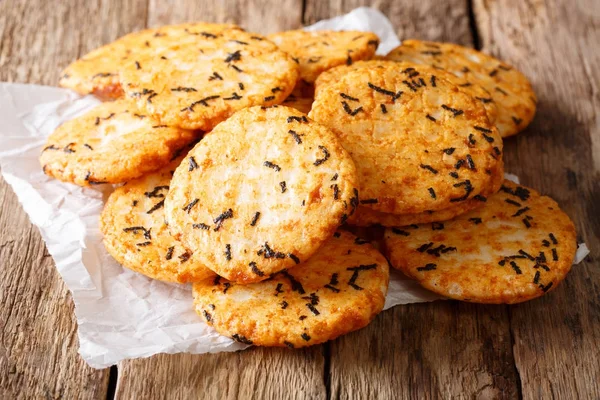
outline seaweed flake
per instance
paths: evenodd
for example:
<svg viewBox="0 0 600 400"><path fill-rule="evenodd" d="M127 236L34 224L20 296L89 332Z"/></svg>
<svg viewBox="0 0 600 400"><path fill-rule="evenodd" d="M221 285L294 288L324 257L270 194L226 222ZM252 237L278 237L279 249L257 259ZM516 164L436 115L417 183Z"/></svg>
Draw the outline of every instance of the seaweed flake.
<svg viewBox="0 0 600 400"><path fill-rule="evenodd" d="M181 209L185 211L189 214L191 209L199 202L199 199L197 198L193 200L188 204Z"/></svg>
<svg viewBox="0 0 600 400"><path fill-rule="evenodd" d="M254 215L250 223L250 226L255 226L261 214L261 213L257 211Z"/></svg>
<svg viewBox="0 0 600 400"><path fill-rule="evenodd" d="M434 122L438 121L435 119L437 118L435 118L429 114L428 115L427 113L426 118Z"/></svg>
<svg viewBox="0 0 600 400"><path fill-rule="evenodd" d="M417 267L417 271L428 271L435 270L437 266L436 264L432 263L427 263L425 266L421 267Z"/></svg>
<svg viewBox="0 0 600 400"><path fill-rule="evenodd" d="M352 116L354 116L363 110L363 107L361 106L353 110L350 107L347 102L343 101L342 102L343 108L346 113Z"/></svg>
<svg viewBox="0 0 600 400"><path fill-rule="evenodd" d="M438 170L435 169L429 165L424 164L420 164L420 168L427 170L433 173L434 174L438 174Z"/></svg>
<svg viewBox="0 0 600 400"><path fill-rule="evenodd" d="M215 232L219 230L222 226L225 220L233 217L233 212L231 208L229 208L229 209L225 211L215 218L214 218L213 222L216 224L214 230Z"/></svg>
<svg viewBox="0 0 600 400"><path fill-rule="evenodd" d="M289 279L291 286L292 291L299 292L297 293L302 294L302 295L306 293L301 283L294 278L287 270L284 270L280 273L284 276Z"/></svg>
<svg viewBox="0 0 600 400"><path fill-rule="evenodd" d="M463 196L456 198L452 198L451 197L450 202L457 202L466 200L470 194L473 190L472 184L471 183L468 179L463 182L459 182L459 183L452 185L455 187L459 187L464 186L465 193Z"/></svg>
<svg viewBox="0 0 600 400"><path fill-rule="evenodd" d="M350 101L359 102L359 99L356 98L348 95L344 93L340 93L340 95L341 97Z"/></svg>
<svg viewBox="0 0 600 400"><path fill-rule="evenodd" d="M264 276L264 272L259 269L258 268L256 262L253 261L249 263L249 265L251 268L252 272L261 277Z"/></svg>
<svg viewBox="0 0 600 400"><path fill-rule="evenodd" d="M448 155L452 155L454 153L455 149L454 147L450 147L450 148L443 149L443 152Z"/></svg>
<svg viewBox="0 0 600 400"><path fill-rule="evenodd" d="M192 224L192 226L194 229L209 230L210 228L210 226L204 223L199 223L195 224Z"/></svg>
<svg viewBox="0 0 600 400"><path fill-rule="evenodd" d="M288 133L292 135L297 144L302 144L302 141L301 136L303 136L304 135L299 135L296 131L292 130L289 130Z"/></svg>
<svg viewBox="0 0 600 400"><path fill-rule="evenodd" d="M399 98L403 93L402 91L394 92L380 87L373 84L369 82L368 84L369 88L376 91L377 92L391 97L393 102L394 101Z"/></svg>
<svg viewBox="0 0 600 400"><path fill-rule="evenodd" d="M517 265L515 261L510 261L510 266L511 266L517 275L522 274L522 272L518 265Z"/></svg>
<svg viewBox="0 0 600 400"><path fill-rule="evenodd" d="M410 234L410 233L404 230L403 230L396 228L392 228L392 232L395 234L403 236L409 236Z"/></svg>
<svg viewBox="0 0 600 400"><path fill-rule="evenodd" d="M190 156L189 159L189 164L188 171L191 171L198 168L198 164L196 162L195 158L192 156Z"/></svg>
<svg viewBox="0 0 600 400"><path fill-rule="evenodd" d="M233 53L228 53L228 55L225 59L224 61L228 63L229 63L241 60L241 52L242 51L238 50Z"/></svg>
<svg viewBox="0 0 600 400"><path fill-rule="evenodd" d="M169 186L165 185L161 185L153 188L153 190L148 192L144 192L144 196L150 198L163 198L166 196L160 192L164 190L169 190Z"/></svg>
<svg viewBox="0 0 600 400"><path fill-rule="evenodd" d="M432 225L432 230L443 230L444 228L444 224L440 222L433 222Z"/></svg>
<svg viewBox="0 0 600 400"><path fill-rule="evenodd" d="M285 181L281 181L280 183L279 181L279 185L281 189L281 193L285 193L287 189L287 186Z"/></svg>
<svg viewBox="0 0 600 400"><path fill-rule="evenodd" d="M174 246L172 246L167 249L166 258L166 260L171 260L172 258L173 253L174 249Z"/></svg>
<svg viewBox="0 0 600 400"><path fill-rule="evenodd" d="M337 184L333 184L330 186L333 190L333 194L334 200L339 200L339 188Z"/></svg>
<svg viewBox="0 0 600 400"><path fill-rule="evenodd" d="M273 169L278 172L282 170L281 169L278 165L273 163L269 161L265 161L263 164L263 166L265 166L269 168Z"/></svg>
<svg viewBox="0 0 600 400"><path fill-rule="evenodd" d="M465 111L450 107L447 105L443 104L441 107L445 110L446 110L452 113L454 117L456 117L464 113L464 112Z"/></svg>
<svg viewBox="0 0 600 400"><path fill-rule="evenodd" d="M328 160L330 156L330 154L326 148L324 146L320 145L317 147L323 152L324 156L323 158L319 159L316 160L313 164L313 165L318 166L322 164Z"/></svg>
<svg viewBox="0 0 600 400"><path fill-rule="evenodd" d="M164 202L165 200L163 199L154 205L151 209L147 211L147 214L151 214L155 211L163 207L164 206Z"/></svg>
<svg viewBox="0 0 600 400"><path fill-rule="evenodd" d="M252 340L249 339L242 335L237 334L233 334L232 337L235 341L245 344L251 345L253 344Z"/></svg>
<svg viewBox="0 0 600 400"><path fill-rule="evenodd" d="M431 188L428 188L429 193L432 198L435 199L436 199L436 194L433 188L429 187Z"/></svg>
<svg viewBox="0 0 600 400"><path fill-rule="evenodd" d="M288 253L287 256L291 259L297 264L300 264L300 260L297 256L292 253Z"/></svg>
<svg viewBox="0 0 600 400"><path fill-rule="evenodd" d="M477 217L472 217L474 218L469 218L469 221L473 222L476 226L477 225L479 224L482 223L482 219Z"/></svg>
<svg viewBox="0 0 600 400"><path fill-rule="evenodd" d="M226 244L225 249L224 255L225 255L227 261L230 261L232 258L231 250L231 246L230 244Z"/></svg>
<svg viewBox="0 0 600 400"><path fill-rule="evenodd" d="M366 199L360 200L360 204L376 204L378 203L378 199L376 198L372 198L370 199Z"/></svg>
<svg viewBox="0 0 600 400"><path fill-rule="evenodd" d="M188 111L193 112L196 105L200 104L206 107L208 107L208 101L216 99L221 97L218 95L212 95L214 96L209 96L194 102L189 105L189 106L182 109L179 111Z"/></svg>
<svg viewBox="0 0 600 400"><path fill-rule="evenodd" d="M526 212L530 210L530 209L527 205L526 207L519 209L516 213L511 216L513 217L517 217Z"/></svg>
<svg viewBox="0 0 600 400"><path fill-rule="evenodd" d="M193 92L197 92L197 90L195 88L191 87L184 87L178 86L180 87L171 88L171 91L174 92L188 92L186 93Z"/></svg>
<svg viewBox="0 0 600 400"><path fill-rule="evenodd" d="M346 270L350 271L354 271L349 281L348 282L349 286L353 287L356 290L363 290L363 288L359 286L355 283L358 278L361 271L371 270L377 268L377 264L371 264L367 265L361 265L353 267L346 268Z"/></svg>
<svg viewBox="0 0 600 400"><path fill-rule="evenodd" d="M233 92L231 96L226 98L223 98L223 100L228 101L234 100L238 100L243 98L243 96L238 95L237 92Z"/></svg>

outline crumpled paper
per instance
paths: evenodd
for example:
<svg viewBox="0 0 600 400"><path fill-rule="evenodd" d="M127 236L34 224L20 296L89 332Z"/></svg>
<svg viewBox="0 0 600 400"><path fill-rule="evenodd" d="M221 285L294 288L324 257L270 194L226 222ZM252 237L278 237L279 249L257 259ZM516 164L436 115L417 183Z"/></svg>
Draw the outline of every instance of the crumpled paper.
<svg viewBox="0 0 600 400"><path fill-rule="evenodd" d="M0 163L2 175L12 187L33 224L38 227L59 272L72 294L78 326L79 353L88 364L95 368L104 368L126 359L150 356L159 353L208 353L240 350L247 347L219 334L200 320L193 310L191 287L155 281L123 268L106 253L99 229L99 217L104 201L113 189L109 184L92 188L83 188L48 178L42 171L38 158L47 136L59 125L93 108L99 101L91 96L81 97L68 90L34 85L0 83ZM320 22L306 29L365 30L376 32L382 40L378 53L384 54L400 43L391 24L378 10L362 7L344 16ZM385 308L400 304L431 301L441 298L393 270ZM579 259L584 258L586 249L577 253Z"/></svg>

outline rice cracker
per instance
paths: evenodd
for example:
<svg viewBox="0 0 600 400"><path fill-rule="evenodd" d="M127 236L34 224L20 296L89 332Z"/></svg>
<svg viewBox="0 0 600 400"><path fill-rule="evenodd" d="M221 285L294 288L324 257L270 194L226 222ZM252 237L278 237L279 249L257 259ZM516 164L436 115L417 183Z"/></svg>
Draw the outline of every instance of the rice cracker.
<svg viewBox="0 0 600 400"><path fill-rule="evenodd" d="M241 28L207 24L200 29L190 29L185 36L179 37L169 45L157 50L140 54L138 59L127 62L121 71L121 82L126 95L136 100L140 108L151 114L157 123L207 131L240 109L255 105L271 105L280 103L292 92L298 76L298 68L293 59L262 36L245 32Z"/></svg>
<svg viewBox="0 0 600 400"><path fill-rule="evenodd" d="M327 86L316 98L309 116L331 128L338 136L355 161L360 181L360 204L381 212L397 214L413 214L444 209L480 196L496 175L502 173L502 141L497 131L489 122L483 105L429 67L405 63L397 63L383 68L361 69L344 74L337 83Z"/></svg>
<svg viewBox="0 0 600 400"><path fill-rule="evenodd" d="M84 186L106 183L122 183L156 170L168 164L181 149L198 139L199 135L191 130L154 124L144 112L137 110L134 103L126 99L121 99L113 102L102 103L83 115L62 124L50 135L40 157L40 162L45 173L60 180Z"/></svg>
<svg viewBox="0 0 600 400"><path fill-rule="evenodd" d="M565 277L572 265L577 247L575 227L570 219L559 207L555 201L532 190L505 180L501 190L489 198L484 206L448 221L412 227L387 229L385 235L385 245L387 254L392 266L416 280L424 287L443 296L460 300L481 303L518 303L538 297L555 288Z"/></svg>
<svg viewBox="0 0 600 400"><path fill-rule="evenodd" d="M537 100L536 96L528 79L520 72L513 67L491 56L473 49L450 43L431 42L415 40L404 40L401 45L390 52L385 58L396 61L407 61L420 64L424 64L443 69L454 74L463 80L462 87L477 84L486 89L490 94L490 98L484 101L488 103L494 103L497 108L497 116L494 122L502 137L507 137L518 133L527 127L535 115Z"/></svg>
<svg viewBox="0 0 600 400"><path fill-rule="evenodd" d="M372 59L379 44L379 39L375 33L354 31L315 31L293 30L273 34L266 36L283 50L287 52L297 60L300 68L300 77L304 82L313 83L321 73L333 67L340 65L350 65L356 61Z"/></svg>
<svg viewBox="0 0 600 400"><path fill-rule="evenodd" d="M194 255L171 236L164 219L164 203L174 169L180 164L181 157L161 170L129 182L115 190L109 197L101 214L100 227L104 236L103 241L108 252L121 264L125 267L154 279L170 282L184 283L197 281L214 276L214 272L202 265Z"/></svg>
<svg viewBox="0 0 600 400"><path fill-rule="evenodd" d="M192 150L176 171L165 203L167 220L172 234L197 254L203 264L228 280L243 283L255 282L268 279L271 274L299 264L315 253L321 244L353 213L358 201L356 170L353 161L330 130L316 123L297 110L283 106L263 107L257 106L240 111L219 125Z"/></svg>
<svg viewBox="0 0 600 400"><path fill-rule="evenodd" d="M245 285L241 285L218 278L205 280L194 285L194 300L197 313L220 333L246 344L297 348L322 343L365 326L383 309L389 281L389 271L386 259L370 244L347 232L339 231L326 241L315 255L298 267L272 275L267 281Z"/></svg>

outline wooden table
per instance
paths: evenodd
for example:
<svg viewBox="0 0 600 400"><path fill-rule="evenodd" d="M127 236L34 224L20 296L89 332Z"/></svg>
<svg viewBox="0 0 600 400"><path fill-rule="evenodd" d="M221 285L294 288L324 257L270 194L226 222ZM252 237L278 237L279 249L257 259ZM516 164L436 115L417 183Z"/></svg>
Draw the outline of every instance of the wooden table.
<svg viewBox="0 0 600 400"><path fill-rule="evenodd" d="M399 37L450 41L481 48L519 67L532 81L539 98L539 111L529 130L505 142L506 170L519 175L523 183L555 198L575 222L581 239L593 250L585 262L575 267L564 283L546 297L516 306L486 306L447 301L396 307L380 314L369 327L324 345L296 351L258 348L232 354L198 355L159 355L146 359L127 361L107 370L92 370L78 355L77 327L71 296L56 271L36 228L32 226L9 186L0 177L0 398L112 398L115 394L120 398L375 398L600 398L600 106L600 3L596 0L446 0L380 0L372 3L391 19ZM125 0L70 1L0 0L0 80L56 85L60 69L79 56L130 31L184 21L234 22L260 33L296 28L349 11L370 2L355 0L286 0L270 2L263 0L183 0L171 5L159 0Z"/></svg>

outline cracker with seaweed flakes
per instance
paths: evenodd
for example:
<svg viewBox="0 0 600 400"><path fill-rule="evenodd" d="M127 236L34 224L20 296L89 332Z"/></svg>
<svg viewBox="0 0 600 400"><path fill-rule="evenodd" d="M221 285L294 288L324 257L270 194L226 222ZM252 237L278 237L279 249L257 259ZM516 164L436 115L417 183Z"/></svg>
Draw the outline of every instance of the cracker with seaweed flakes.
<svg viewBox="0 0 600 400"><path fill-rule="evenodd" d="M461 90L475 98L483 104L490 122L493 124L497 116L497 108L495 103L491 99L490 93L480 85L468 83L464 79L442 70L438 70L435 74L447 79L457 85ZM366 68L381 68L387 66L396 61L390 60L380 60L360 61L356 62L348 66L344 65L333 68L320 74L315 83L315 98L321 91L321 90L329 84L334 83L343 75L354 70ZM412 72L413 75L417 72Z"/></svg>
<svg viewBox="0 0 600 400"><path fill-rule="evenodd" d="M406 63L396 63L385 67L352 71L342 76L337 83L327 86L316 98L309 115L335 132L356 163L360 184L360 204L378 211L397 214L413 214L444 209L482 194L494 177L502 173L502 140L494 127L490 124L483 105L429 67Z"/></svg>
<svg viewBox="0 0 600 400"><path fill-rule="evenodd" d="M164 215L164 201L168 191L173 171L181 163L182 156L158 171L132 181L116 189L109 197L102 212L100 220L100 228L104 236L103 241L108 252L123 266L151 278L169 282L184 283L197 281L215 276L214 272L204 266L192 252L186 249L169 234Z"/></svg>
<svg viewBox="0 0 600 400"><path fill-rule="evenodd" d="M296 348L322 343L365 326L383 309L389 281L389 271L386 259L371 245L346 232L340 231L325 242L315 255L298 267L272 275L269 279L263 282L241 285L221 279L207 279L194 285L194 302L197 313L220 333L247 344Z"/></svg>
<svg viewBox="0 0 600 400"><path fill-rule="evenodd" d="M354 31L315 31L293 30L273 34L266 36L283 50L287 52L297 60L300 68L300 77L304 82L313 83L321 73L333 67L340 65L350 65L359 60L370 60L374 55L379 43L379 39L375 33Z"/></svg>
<svg viewBox="0 0 600 400"><path fill-rule="evenodd" d="M559 207L555 201L532 190L505 180L499 192L489 197L484 206L448 221L425 225L419 225L414 229L387 229L385 235L385 247L392 266L416 280L424 287L438 294L455 299L480 303L518 303L538 297L555 288L565 277L571 268L576 250L576 232L572 221Z"/></svg>
<svg viewBox="0 0 600 400"><path fill-rule="evenodd" d="M157 123L178 126L191 129L209 130L238 110L255 105L271 105L281 103L291 92L298 78L298 67L292 58L262 36L246 32L237 27L225 27L215 25L192 29L159 49L142 53L137 60L126 62L121 71L121 82L126 95L136 100L139 107L149 113Z"/></svg>
<svg viewBox="0 0 600 400"><path fill-rule="evenodd" d="M354 215L347 220L349 225L365 227L365 226L380 225L386 227L401 227L416 224L429 223L449 220L457 216L483 206L490 195L496 193L499 189L503 181L503 174L497 174L492 181L490 188L484 191L481 195L466 201L458 203L448 208L436 211L427 211L415 214L394 214L379 212L368 207L359 205Z"/></svg>
<svg viewBox="0 0 600 400"><path fill-rule="evenodd" d="M136 109L135 103L125 99L102 103L83 115L62 124L49 136L39 159L45 173L60 180L83 186L105 183L122 183L156 170L168 164L179 150L198 139L199 135L193 131L161 125L155 125L146 114Z"/></svg>
<svg viewBox="0 0 600 400"><path fill-rule="evenodd" d="M385 58L397 61L406 61L429 65L447 70L464 80L463 86L471 84L478 84L487 90L490 95L489 103L494 103L498 109L495 124L503 138L519 133L527 127L535 115L537 100L536 96L528 79L520 72L513 67L491 56L473 49L450 43L431 42L415 40L405 40L401 45L390 52Z"/></svg>
<svg viewBox="0 0 600 400"><path fill-rule="evenodd" d="M72 89L81 94L93 94L104 99L114 99L124 96L119 79L119 72L125 64L131 62L135 63L141 53L159 49L185 35L187 31L200 30L207 27L214 29L218 27L231 27L235 25L220 25L200 23L172 25L153 29L148 29L128 34L110 43L91 51L73 62L62 71L60 81L60 86ZM138 67L142 65L138 62Z"/></svg>
<svg viewBox="0 0 600 400"><path fill-rule="evenodd" d="M358 200L356 171L353 161L330 130L316 123L297 110L285 106L257 107L241 110L219 125L192 150L176 171L165 203L167 219L171 233L182 241L188 248L197 252L200 259L205 265L229 280L244 283L255 282L268 279L271 274L294 266L310 257L355 210Z"/></svg>

